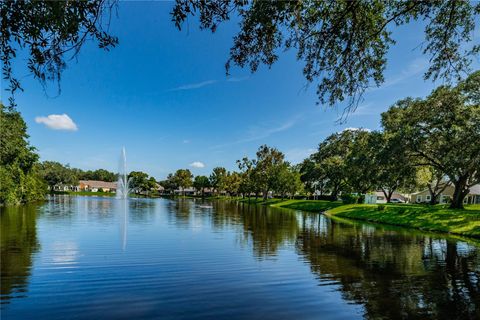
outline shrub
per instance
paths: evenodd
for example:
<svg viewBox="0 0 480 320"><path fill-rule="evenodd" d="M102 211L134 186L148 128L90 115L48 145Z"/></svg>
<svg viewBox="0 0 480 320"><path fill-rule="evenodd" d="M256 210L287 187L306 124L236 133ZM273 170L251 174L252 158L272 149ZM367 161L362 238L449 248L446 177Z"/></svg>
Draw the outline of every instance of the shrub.
<svg viewBox="0 0 480 320"><path fill-rule="evenodd" d="M378 211L384 211L386 207L385 205L378 205L377 208Z"/></svg>
<svg viewBox="0 0 480 320"><path fill-rule="evenodd" d="M357 203L361 204L365 202L365 195L363 194L361 195L359 195L357 201Z"/></svg>
<svg viewBox="0 0 480 320"><path fill-rule="evenodd" d="M358 195L348 194L342 194L341 197L343 203L346 204L355 204L359 200L359 196Z"/></svg>
<svg viewBox="0 0 480 320"><path fill-rule="evenodd" d="M99 192L104 192L103 188L99 188L98 191Z"/></svg>

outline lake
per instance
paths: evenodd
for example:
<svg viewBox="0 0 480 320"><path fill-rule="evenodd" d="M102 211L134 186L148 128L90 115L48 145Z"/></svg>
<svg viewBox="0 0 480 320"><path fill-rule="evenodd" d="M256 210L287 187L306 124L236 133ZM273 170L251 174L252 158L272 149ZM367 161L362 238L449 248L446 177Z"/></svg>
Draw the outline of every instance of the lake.
<svg viewBox="0 0 480 320"><path fill-rule="evenodd" d="M58 196L45 203L18 207L0 208L1 242L1 319L323 319L429 319L480 319L480 244L472 240L449 238L443 235L334 219L318 214L225 201L203 202L199 200L133 199L126 201L106 198Z"/></svg>

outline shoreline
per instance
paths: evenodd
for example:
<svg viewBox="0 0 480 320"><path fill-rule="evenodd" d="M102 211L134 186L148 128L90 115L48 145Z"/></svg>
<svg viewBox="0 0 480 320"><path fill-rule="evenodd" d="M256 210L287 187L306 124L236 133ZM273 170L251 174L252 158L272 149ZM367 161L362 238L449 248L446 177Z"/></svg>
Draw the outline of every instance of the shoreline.
<svg viewBox="0 0 480 320"><path fill-rule="evenodd" d="M480 239L480 205L468 205L463 209L450 209L443 205L437 205L433 206L420 204L344 204L340 201L312 200L292 200L268 199L266 202L260 199L248 201L247 199L228 199L216 198L219 200L226 200L237 201L243 203L261 205L298 210L308 212L314 212L324 214L329 217L341 218L406 228L429 232L442 233L448 235L456 235L476 239Z"/></svg>
<svg viewBox="0 0 480 320"><path fill-rule="evenodd" d="M285 199L272 198L265 201L261 198L250 198L215 196L207 197L177 196L173 197L163 196L148 197L144 196L141 198L195 199L207 201L219 200L224 201L234 201L240 203L290 209L314 213L324 214L329 217L334 217L413 229L421 231L432 232L480 239L480 205L468 205L463 209L450 209L443 205L437 205L433 206L420 204L344 204L340 201L315 200ZM116 193L72 192L65 194L71 196L102 196L113 197Z"/></svg>

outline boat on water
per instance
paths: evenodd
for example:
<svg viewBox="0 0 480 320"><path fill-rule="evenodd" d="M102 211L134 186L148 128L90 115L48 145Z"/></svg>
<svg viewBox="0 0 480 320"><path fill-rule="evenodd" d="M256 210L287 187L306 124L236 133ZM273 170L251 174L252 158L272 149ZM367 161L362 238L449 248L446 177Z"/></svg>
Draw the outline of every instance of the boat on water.
<svg viewBox="0 0 480 320"><path fill-rule="evenodd" d="M214 207L211 205L199 205L199 207L205 209L210 209Z"/></svg>

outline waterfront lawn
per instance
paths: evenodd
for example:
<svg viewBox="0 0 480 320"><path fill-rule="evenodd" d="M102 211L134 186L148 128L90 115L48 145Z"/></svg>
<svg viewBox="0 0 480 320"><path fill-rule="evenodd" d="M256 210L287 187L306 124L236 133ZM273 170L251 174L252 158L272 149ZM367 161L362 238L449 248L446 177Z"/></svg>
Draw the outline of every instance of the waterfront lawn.
<svg viewBox="0 0 480 320"><path fill-rule="evenodd" d="M262 197L257 199L253 198L244 198L246 199L237 200L240 202L254 204L266 205L274 207L278 207L291 209L312 212L317 212L319 213L329 209L337 207L342 205L342 202L338 201L314 200L304 200L294 199L284 200L277 198L267 199L265 202Z"/></svg>
<svg viewBox="0 0 480 320"><path fill-rule="evenodd" d="M271 206L286 208L304 211L313 212L322 212L326 210L342 206L342 202L338 201L314 200L287 200L272 204Z"/></svg>
<svg viewBox="0 0 480 320"><path fill-rule="evenodd" d="M480 237L480 209L478 205L466 206L466 210L454 209L450 209L444 205L431 206L418 204L390 204L382 205L354 204L352 205L343 205L329 210L325 213L329 215L347 218L394 225L415 228L423 230L443 232L475 237Z"/></svg>

